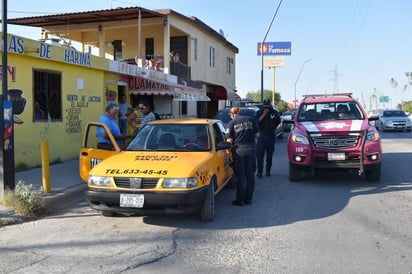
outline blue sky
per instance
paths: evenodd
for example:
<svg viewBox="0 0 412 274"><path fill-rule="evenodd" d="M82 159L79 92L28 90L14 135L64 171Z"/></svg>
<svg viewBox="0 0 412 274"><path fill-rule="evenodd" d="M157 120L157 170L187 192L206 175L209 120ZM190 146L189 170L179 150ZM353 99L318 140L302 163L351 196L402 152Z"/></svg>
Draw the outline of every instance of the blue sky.
<svg viewBox="0 0 412 274"><path fill-rule="evenodd" d="M298 100L305 94L313 94L339 92L351 92L368 107L371 95L382 96L390 96L391 103L384 107L395 107L397 103L403 100L412 100L412 89L404 72L412 72L412 27L410 16L412 9L412 1L408 0L383 1L379 0L283 0L277 15L267 36L266 42L290 41L292 46L292 54L285 57L285 66L276 68L274 81L272 69L264 68L264 88L272 91L275 82L275 89L284 101L292 101L296 90ZM172 0L122 1L109 0L67 1L44 0L37 2L30 0L8 1L8 17L12 18L70 12L94 10L133 6L139 6L149 9L169 8L187 16L195 16L217 31L222 30L229 41L240 49L236 59L236 87L242 98L250 91L260 91L261 83L261 57L257 56L257 43L263 40L279 1L242 1L234 0L218 1L214 0L202 1ZM27 37L39 38L40 31L36 29L17 28L10 25L7 31Z"/></svg>

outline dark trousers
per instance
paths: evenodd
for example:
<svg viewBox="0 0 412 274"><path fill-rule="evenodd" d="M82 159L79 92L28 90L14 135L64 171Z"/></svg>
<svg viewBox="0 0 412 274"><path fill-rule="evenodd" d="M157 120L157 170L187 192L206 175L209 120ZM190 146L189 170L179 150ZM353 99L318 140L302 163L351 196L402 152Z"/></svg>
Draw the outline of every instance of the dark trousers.
<svg viewBox="0 0 412 274"><path fill-rule="evenodd" d="M242 203L246 201L250 202L252 199L255 186L255 179L254 175L256 168L256 148L255 144L252 144L243 146L235 144L233 152L234 152L234 169L236 176L237 181L237 185L236 200Z"/></svg>
<svg viewBox="0 0 412 274"><path fill-rule="evenodd" d="M272 165L272 159L275 148L275 136L273 135L260 135L260 136L257 141L256 147L256 151L257 157L256 156L257 164L257 172L258 174L262 174L263 170L263 165L265 153L266 151L266 173L270 173Z"/></svg>

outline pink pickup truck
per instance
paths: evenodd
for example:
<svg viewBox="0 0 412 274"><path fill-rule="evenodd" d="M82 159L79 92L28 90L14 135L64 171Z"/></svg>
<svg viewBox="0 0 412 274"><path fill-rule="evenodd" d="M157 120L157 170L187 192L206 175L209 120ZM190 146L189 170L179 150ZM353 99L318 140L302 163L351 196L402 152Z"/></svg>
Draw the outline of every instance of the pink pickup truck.
<svg viewBox="0 0 412 274"><path fill-rule="evenodd" d="M382 154L380 136L377 130L370 122L379 117L369 117L360 103L352 97L351 93L340 93L338 94L306 95L300 104L293 120L284 119L284 123L294 123L287 142L289 165L289 181L297 181L302 179L303 172L317 174L335 169L356 170L360 176L364 174L368 181L380 181Z"/></svg>

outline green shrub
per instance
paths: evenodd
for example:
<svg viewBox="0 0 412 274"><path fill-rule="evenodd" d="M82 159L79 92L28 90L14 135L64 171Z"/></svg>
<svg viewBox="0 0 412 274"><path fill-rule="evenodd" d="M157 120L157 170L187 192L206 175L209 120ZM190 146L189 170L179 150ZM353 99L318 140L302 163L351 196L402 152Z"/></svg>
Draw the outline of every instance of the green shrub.
<svg viewBox="0 0 412 274"><path fill-rule="evenodd" d="M16 186L14 191L12 190L6 190L4 194L3 203L6 207L13 208L16 213L24 216L31 217L40 217L46 213L46 209L44 204L42 200L42 193L40 190L36 190L31 184L26 184L22 181L19 181Z"/></svg>
<svg viewBox="0 0 412 274"><path fill-rule="evenodd" d="M26 163L20 163L16 164L15 168L15 172L17 172L27 170L30 168Z"/></svg>

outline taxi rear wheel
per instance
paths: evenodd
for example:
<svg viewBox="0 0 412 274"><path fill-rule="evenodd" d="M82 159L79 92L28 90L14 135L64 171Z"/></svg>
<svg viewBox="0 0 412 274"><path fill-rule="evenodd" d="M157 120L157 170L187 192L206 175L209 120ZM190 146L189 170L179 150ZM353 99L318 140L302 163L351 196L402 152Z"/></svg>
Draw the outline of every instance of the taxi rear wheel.
<svg viewBox="0 0 412 274"><path fill-rule="evenodd" d="M203 206L201 210L200 219L203 221L213 221L215 216L215 179L213 179L209 184L208 189L205 200Z"/></svg>

